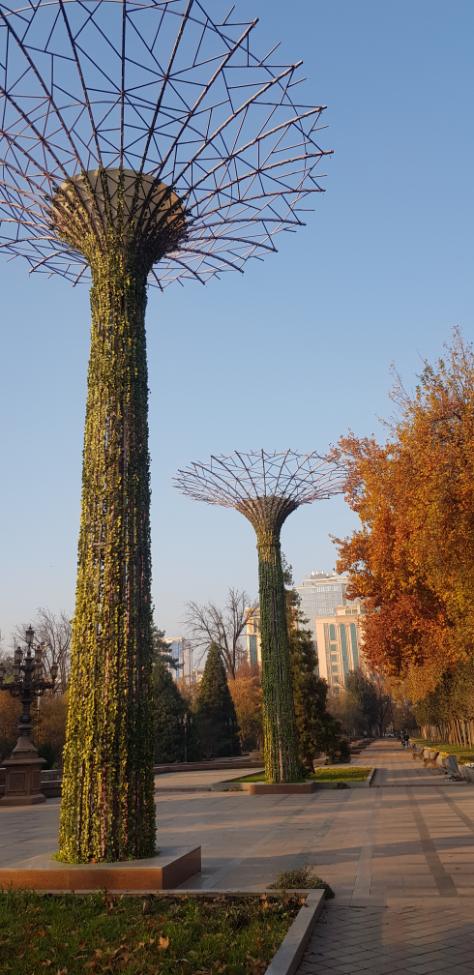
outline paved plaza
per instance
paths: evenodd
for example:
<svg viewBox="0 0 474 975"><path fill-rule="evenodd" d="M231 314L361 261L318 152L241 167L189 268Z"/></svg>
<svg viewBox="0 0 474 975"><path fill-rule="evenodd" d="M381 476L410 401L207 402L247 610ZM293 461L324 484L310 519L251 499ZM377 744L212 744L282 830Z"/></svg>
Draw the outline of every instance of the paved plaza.
<svg viewBox="0 0 474 975"><path fill-rule="evenodd" d="M449 781L443 773L422 767L394 740L372 744L356 761L378 768L372 789L321 791L307 796L252 796L208 791L214 782L232 775L227 772L194 772L164 775L156 778L160 846L202 845L203 873L185 886L203 889L261 889L284 870L310 864L337 892L316 929L299 975L321 973L387 975L445 973L449 975L472 975L474 964L474 786ZM51 799L43 807L0 809L0 866L55 849L59 802Z"/></svg>
<svg viewBox="0 0 474 975"><path fill-rule="evenodd" d="M435 769L425 769L395 742L377 742L364 753L364 759L378 768L374 786L368 794L353 793L314 858L322 876L331 881L338 896L329 904L314 933L298 975L436 975L472 975L474 966L474 786L453 782Z"/></svg>

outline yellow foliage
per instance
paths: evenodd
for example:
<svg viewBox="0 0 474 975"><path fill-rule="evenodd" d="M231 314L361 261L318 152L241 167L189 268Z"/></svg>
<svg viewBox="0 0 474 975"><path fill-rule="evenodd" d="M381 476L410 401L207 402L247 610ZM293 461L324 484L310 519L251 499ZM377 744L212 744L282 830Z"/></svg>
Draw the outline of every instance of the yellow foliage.
<svg viewBox="0 0 474 975"><path fill-rule="evenodd" d="M18 723L21 707L19 701L11 696L7 691L0 691L0 761L9 756L18 736Z"/></svg>
<svg viewBox="0 0 474 975"><path fill-rule="evenodd" d="M258 670L247 665L243 665L237 673L235 679L229 681L229 688L233 701L239 726L242 750L260 748L263 733L262 722L262 690Z"/></svg>

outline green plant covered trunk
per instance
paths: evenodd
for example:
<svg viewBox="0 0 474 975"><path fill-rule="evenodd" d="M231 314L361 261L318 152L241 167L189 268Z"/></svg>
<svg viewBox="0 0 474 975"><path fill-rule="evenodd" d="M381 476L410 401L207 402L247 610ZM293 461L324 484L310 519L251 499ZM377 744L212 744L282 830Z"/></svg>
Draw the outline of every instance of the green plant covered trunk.
<svg viewBox="0 0 474 975"><path fill-rule="evenodd" d="M153 778L151 583L149 508L150 504L147 405L148 401L145 325L146 269L112 238L107 256L95 255L90 258L93 282L91 291L92 325L83 465L82 507L68 711L61 810L59 858L69 862L112 861L152 856L155 851L155 820Z"/></svg>
<svg viewBox="0 0 474 975"><path fill-rule="evenodd" d="M259 587L262 667L264 751L266 781L270 783L297 781L301 776L301 768L299 763L291 675L284 580L282 567L279 534L270 530L259 530L257 537L259 564Z"/></svg>

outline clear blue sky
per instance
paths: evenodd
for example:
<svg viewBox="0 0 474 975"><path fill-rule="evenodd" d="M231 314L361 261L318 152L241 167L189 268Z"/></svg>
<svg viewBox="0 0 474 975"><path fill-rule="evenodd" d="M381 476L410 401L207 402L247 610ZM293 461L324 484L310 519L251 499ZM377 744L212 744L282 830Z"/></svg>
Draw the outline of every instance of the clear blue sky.
<svg viewBox="0 0 474 975"><path fill-rule="evenodd" d="M389 415L390 364L394 361L408 386L413 385L423 357L437 358L456 323L469 339L473 334L473 177L474 5L471 0L324 0L237 0L245 20L259 14L262 48L282 39L284 60L305 59L308 99L328 105L325 145L336 151L327 164L327 187L305 229L279 239L280 253L203 288L196 284L150 293L148 311L154 593L157 621L171 636L181 632L186 600L221 600L230 584L256 593L256 553L252 529L239 514L191 502L174 491L170 479L177 468L215 452L257 448L324 449L350 427L360 435L381 431L378 418ZM73 613L89 321L88 288L73 289L63 280L29 276L26 263L0 264L2 356L0 390L1 459L0 498L0 627L7 638L16 623L34 616L38 605ZM302 508L287 523L282 541L297 580L313 568L333 568L336 555L328 535L349 533L353 518L340 500Z"/></svg>

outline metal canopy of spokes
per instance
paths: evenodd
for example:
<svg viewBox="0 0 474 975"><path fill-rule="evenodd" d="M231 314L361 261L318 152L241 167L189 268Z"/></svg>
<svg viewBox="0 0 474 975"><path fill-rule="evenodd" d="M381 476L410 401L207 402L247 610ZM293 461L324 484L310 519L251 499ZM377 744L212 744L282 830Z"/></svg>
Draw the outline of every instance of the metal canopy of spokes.
<svg viewBox="0 0 474 975"><path fill-rule="evenodd" d="M174 483L182 492L194 499L235 509L248 519L256 533L258 558L262 701L265 774L267 783L291 783L301 779L301 766L298 747L288 626L287 605L280 539L282 527L287 517L301 505L339 493L344 487L344 473L335 458L322 456L315 452L302 455L288 449L283 452L262 451L246 453L236 451L230 456L212 456L208 464L194 463L178 473Z"/></svg>
<svg viewBox="0 0 474 975"><path fill-rule="evenodd" d="M322 107L305 103L299 62L287 66L279 60L278 46L268 51L252 40L257 21L242 23L235 8L227 9L224 0L41 0L23 2L0 2L0 251L26 258L33 270L61 274L75 283L88 276L87 258L59 233L53 213L59 187L73 186L79 209L90 211L90 201L105 172L126 171L129 191L130 175L136 174L137 190L133 197L133 231L137 238L148 225L154 186L165 187L177 201L186 228L160 249L149 280L163 288L175 280L195 279L202 282L229 269L242 270L247 260L275 250L274 237L282 230L292 231L304 222L310 195L323 189L315 174L325 151L319 145ZM105 228L98 205L97 234Z"/></svg>
<svg viewBox="0 0 474 975"><path fill-rule="evenodd" d="M272 503L274 507L283 505L288 514L303 504L329 498L343 490L347 474L333 459L314 452L302 454L289 450L279 452L255 451L246 453L237 451L228 456L212 456L208 464L194 462L186 469L179 471L174 484L185 494L195 499L222 506L236 508L246 514L252 502Z"/></svg>

